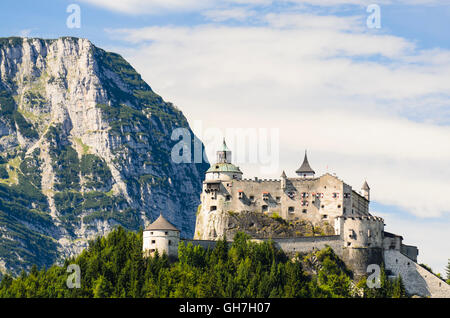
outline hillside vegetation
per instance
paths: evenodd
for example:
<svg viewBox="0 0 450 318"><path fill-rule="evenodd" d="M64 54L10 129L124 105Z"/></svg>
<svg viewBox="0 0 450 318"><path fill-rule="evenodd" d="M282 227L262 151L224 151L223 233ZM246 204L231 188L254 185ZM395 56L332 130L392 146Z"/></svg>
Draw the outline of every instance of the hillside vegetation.
<svg viewBox="0 0 450 318"><path fill-rule="evenodd" d="M48 269L39 269L35 265L27 275L24 270L17 279L5 274L0 284L0 297L49 297L53 298L66 297L401 297L405 296L400 279L390 284L382 271L382 288L371 290L366 287L364 280L359 283L359 288L354 285L351 278L352 274L341 260L328 248L291 260L270 242L256 243L250 241L248 236L242 233L236 234L231 244L221 239L213 250L180 243L178 260L172 263L165 254L147 258L142 258L142 231L138 233L128 232L120 227L105 237L96 239L76 258L67 259L63 266L53 266ZM65 285L69 274L66 269L71 264L79 264L81 271L81 287L70 289Z"/></svg>

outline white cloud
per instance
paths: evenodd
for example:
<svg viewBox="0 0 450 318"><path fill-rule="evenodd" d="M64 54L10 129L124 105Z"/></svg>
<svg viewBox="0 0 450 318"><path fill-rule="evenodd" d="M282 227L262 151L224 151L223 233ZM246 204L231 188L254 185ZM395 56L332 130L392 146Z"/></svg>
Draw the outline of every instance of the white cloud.
<svg viewBox="0 0 450 318"><path fill-rule="evenodd" d="M31 34L32 30L33 29L23 29L25 30L21 30L19 33L20 36L23 37L27 37Z"/></svg>
<svg viewBox="0 0 450 318"><path fill-rule="evenodd" d="M358 18L318 17L323 23L316 25L311 15L290 15L269 16L270 21L279 21L263 27L228 27L213 25L205 25L194 27L151 27L134 30L112 30L111 35L139 44L139 48L122 51L158 93L179 105L190 121L202 119L205 127L279 127L281 136L281 165L294 171L304 148L308 148L319 166L332 165L339 176L357 188L366 176L373 189L373 198L378 201L403 207L416 215L437 216L450 210L450 197L441 193L450 193L449 173L446 164L450 158L450 127L432 124L440 115L424 109L424 104L432 99L440 108L449 106L448 93L450 89L450 67L448 63L438 64L433 60L449 61L449 51L417 51L414 44L402 38L388 35L374 35L352 28ZM419 123L401 116L414 110L427 116L428 122ZM256 167L243 164L246 172L258 174ZM374 56L383 56L383 62L370 58ZM324 157L318 159L314 152L319 153Z"/></svg>
<svg viewBox="0 0 450 318"><path fill-rule="evenodd" d="M215 22L221 22L229 20L232 20L243 21L255 15L255 11L246 9L244 8L231 8L229 9L225 9L209 10L204 12L203 15L209 19Z"/></svg>
<svg viewBox="0 0 450 318"><path fill-rule="evenodd" d="M174 11L199 11L207 9L213 11L218 11L222 10L229 11L242 6L263 7L273 4L282 3L302 5L314 5L324 7L347 5L367 6L375 2L373 0L123 0L119 1L101 0L79 0L82 2L88 3L109 10L133 15L152 14L159 13L163 11L167 12ZM442 4L442 1L436 0L376 0L377 5L403 4L408 5L437 5Z"/></svg>
<svg viewBox="0 0 450 318"><path fill-rule="evenodd" d="M82 2L89 3L93 5L105 8L112 11L115 11L127 14L152 14L164 11L174 11L197 10L210 7L217 1L213 0L123 0L119 1L101 0L79 0Z"/></svg>

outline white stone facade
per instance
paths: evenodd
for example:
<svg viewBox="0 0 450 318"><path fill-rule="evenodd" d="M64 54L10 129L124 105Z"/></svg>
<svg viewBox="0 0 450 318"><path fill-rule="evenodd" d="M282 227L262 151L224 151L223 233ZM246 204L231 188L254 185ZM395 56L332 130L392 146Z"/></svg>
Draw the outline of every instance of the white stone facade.
<svg viewBox="0 0 450 318"><path fill-rule="evenodd" d="M167 230L147 230L143 232L143 250L145 255L150 256L154 255L154 254L157 249L160 256L164 253L170 257L177 257L178 253L178 246L180 239L179 231Z"/></svg>

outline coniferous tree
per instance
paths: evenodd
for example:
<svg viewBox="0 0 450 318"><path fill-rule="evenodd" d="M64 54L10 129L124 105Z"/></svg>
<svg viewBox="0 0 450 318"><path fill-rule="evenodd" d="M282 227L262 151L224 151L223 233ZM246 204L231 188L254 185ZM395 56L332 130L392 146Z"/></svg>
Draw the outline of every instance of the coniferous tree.
<svg viewBox="0 0 450 318"><path fill-rule="evenodd" d="M291 260L270 241L259 243L252 242L246 234L238 233L231 244L224 239L218 241L214 248L206 249L188 244L180 243L178 261L170 261L166 254L160 255L157 250L152 257L142 257L142 231L137 234L118 228L107 236L91 241L88 247L79 256L67 259L62 266L53 266L46 270L33 267L29 274L23 272L15 279L9 275L4 275L0 285L0 297L233 297L352 297L350 288L351 274L346 268L344 264L329 247L314 254L321 265L317 275L308 274L303 267L303 257L298 256ZM404 293L401 281L391 285L382 268L382 290L365 290L365 297L402 297ZM70 264L77 264L81 270L81 288L67 288L66 283L68 276L67 269Z"/></svg>
<svg viewBox="0 0 450 318"><path fill-rule="evenodd" d="M446 273L447 279L447 283L450 284L450 260L449 258L448 263L446 267Z"/></svg>

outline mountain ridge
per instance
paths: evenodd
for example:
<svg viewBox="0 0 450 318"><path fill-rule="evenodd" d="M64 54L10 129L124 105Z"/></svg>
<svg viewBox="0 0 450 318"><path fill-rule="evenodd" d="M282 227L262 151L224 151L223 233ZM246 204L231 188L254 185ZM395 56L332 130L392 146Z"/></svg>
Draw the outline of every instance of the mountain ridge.
<svg viewBox="0 0 450 318"><path fill-rule="evenodd" d="M120 55L100 49L86 39L64 37L48 40L33 38L0 38L0 231L1 235L0 270L17 273L22 266L28 268L32 263L48 266L59 259L77 254L86 247L89 239L110 232L117 224L131 230L137 230L152 221L161 213L180 228L184 236L192 237L203 175L209 165L205 162L199 164L189 163L177 164L172 161L170 151L176 142L170 138L173 129L186 127L195 139L186 119L180 110L172 104L163 100Z"/></svg>

